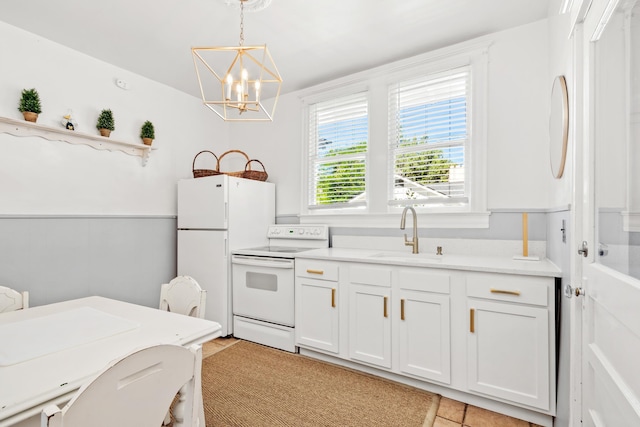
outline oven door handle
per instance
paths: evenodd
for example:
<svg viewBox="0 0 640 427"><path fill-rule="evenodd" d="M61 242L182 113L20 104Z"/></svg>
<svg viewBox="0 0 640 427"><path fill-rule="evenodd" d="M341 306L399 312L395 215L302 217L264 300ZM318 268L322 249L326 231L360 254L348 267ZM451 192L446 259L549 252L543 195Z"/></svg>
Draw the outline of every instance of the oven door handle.
<svg viewBox="0 0 640 427"><path fill-rule="evenodd" d="M261 257L249 256L234 255L232 258L232 264L252 266L273 268L290 269L294 269L294 260L290 259Z"/></svg>

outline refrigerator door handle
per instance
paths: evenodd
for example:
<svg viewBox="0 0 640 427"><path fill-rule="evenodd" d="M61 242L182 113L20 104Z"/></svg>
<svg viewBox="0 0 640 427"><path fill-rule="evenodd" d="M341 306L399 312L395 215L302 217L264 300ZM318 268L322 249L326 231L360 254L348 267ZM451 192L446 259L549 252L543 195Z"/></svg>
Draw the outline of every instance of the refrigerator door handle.
<svg viewBox="0 0 640 427"><path fill-rule="evenodd" d="M232 258L232 264L271 268L292 269L294 268L294 261L290 259L270 258L263 258L259 257L247 256L234 255Z"/></svg>

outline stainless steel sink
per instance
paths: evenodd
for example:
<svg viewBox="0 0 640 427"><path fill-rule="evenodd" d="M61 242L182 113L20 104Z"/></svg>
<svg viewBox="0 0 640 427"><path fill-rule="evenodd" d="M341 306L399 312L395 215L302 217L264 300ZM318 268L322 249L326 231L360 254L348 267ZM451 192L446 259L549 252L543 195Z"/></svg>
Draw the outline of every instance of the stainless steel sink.
<svg viewBox="0 0 640 427"><path fill-rule="evenodd" d="M383 252L370 255L370 257L375 258L404 261L409 262L429 263L438 262L442 260L443 256L441 255L422 253L415 254L402 252Z"/></svg>

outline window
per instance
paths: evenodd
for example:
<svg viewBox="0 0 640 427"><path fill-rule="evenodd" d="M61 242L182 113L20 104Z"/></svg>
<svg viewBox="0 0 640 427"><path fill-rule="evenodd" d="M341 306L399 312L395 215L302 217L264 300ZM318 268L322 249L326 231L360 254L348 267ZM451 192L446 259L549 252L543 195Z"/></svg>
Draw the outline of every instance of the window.
<svg viewBox="0 0 640 427"><path fill-rule="evenodd" d="M368 103L366 91L352 95L314 104L309 107L309 191L308 200L310 209L345 207L360 207L367 204L364 197L366 186L366 161L368 145Z"/></svg>
<svg viewBox="0 0 640 427"><path fill-rule="evenodd" d="M313 88L304 95L307 145L306 182L304 189L301 222L321 221L332 225L385 227L396 226L397 216L405 205L414 205L419 214L425 216L421 221L422 226L479 228L488 227L486 180L486 112L488 64L488 43L480 42L429 53L353 75Z"/></svg>
<svg viewBox="0 0 640 427"><path fill-rule="evenodd" d="M389 86L389 188L388 201L390 205L408 205L423 206L429 204L452 205L462 205L468 202L465 184L465 147L468 141L468 107L469 67L463 67L395 83Z"/></svg>

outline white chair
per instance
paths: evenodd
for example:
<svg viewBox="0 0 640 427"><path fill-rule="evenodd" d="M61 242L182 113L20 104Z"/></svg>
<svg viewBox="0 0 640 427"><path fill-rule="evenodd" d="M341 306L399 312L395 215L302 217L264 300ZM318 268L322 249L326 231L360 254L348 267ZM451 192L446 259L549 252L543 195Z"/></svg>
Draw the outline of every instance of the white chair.
<svg viewBox="0 0 640 427"><path fill-rule="evenodd" d="M0 286L0 313L5 312L13 311L21 309L25 309L29 307L29 294L27 291L19 292L13 289L4 286Z"/></svg>
<svg viewBox="0 0 640 427"><path fill-rule="evenodd" d="M157 345L134 352L111 364L92 380L81 387L71 400L61 409L55 405L50 405L44 408L41 414L41 427L159 427L162 423L168 408L178 392L180 397L174 409L175 422L173 426L199 426L198 412L200 405L197 399L196 388L200 383L202 357L201 346L195 344L189 348L173 345Z"/></svg>
<svg viewBox="0 0 640 427"><path fill-rule="evenodd" d="M161 286L160 301L159 309L167 311L195 317L204 318L206 298L206 291L202 289L195 279L189 276L178 276L168 283ZM168 425L171 421L171 411L168 411L162 425Z"/></svg>
<svg viewBox="0 0 640 427"><path fill-rule="evenodd" d="M182 314L194 317L204 318L205 313L206 291L202 289L195 279L189 276L178 276L170 281L170 283L162 285L160 297L160 309L163 310Z"/></svg>

